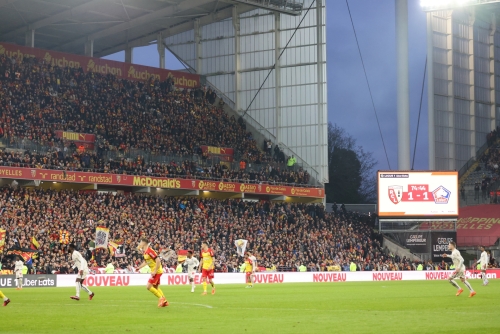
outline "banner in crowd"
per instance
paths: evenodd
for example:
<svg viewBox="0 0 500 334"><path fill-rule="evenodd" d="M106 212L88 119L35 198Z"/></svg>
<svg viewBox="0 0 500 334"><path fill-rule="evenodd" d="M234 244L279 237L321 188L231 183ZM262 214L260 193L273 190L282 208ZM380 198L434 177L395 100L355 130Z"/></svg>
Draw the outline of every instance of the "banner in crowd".
<svg viewBox="0 0 500 334"><path fill-rule="evenodd" d="M46 275L23 275L23 288L53 287L57 287L58 275L54 275L50 274ZM17 284L16 275L0 275L0 288L16 288Z"/></svg>
<svg viewBox="0 0 500 334"><path fill-rule="evenodd" d="M18 246L16 246L7 250L6 255L12 257L16 255L21 257L22 258L24 262L29 263L31 262L33 256L38 254L41 251L37 250L34 250L30 248L22 248Z"/></svg>
<svg viewBox="0 0 500 334"><path fill-rule="evenodd" d="M450 261L442 257L442 253L451 253L448 249L448 244L452 241L457 242L457 232L444 232L432 231L431 234L431 244L432 262Z"/></svg>
<svg viewBox="0 0 500 334"><path fill-rule="evenodd" d="M99 249L100 248L106 249L108 248L109 240L109 228L99 226L97 227L96 228L95 249Z"/></svg>
<svg viewBox="0 0 500 334"><path fill-rule="evenodd" d="M237 253L238 255L243 257L248 243L248 240L242 239L237 239L239 240L235 240L235 245L237 249Z"/></svg>
<svg viewBox="0 0 500 334"><path fill-rule="evenodd" d="M203 153L206 153L210 155L215 155L220 157L222 161L231 162L234 160L234 149L232 148L217 147L211 146L202 145L201 148Z"/></svg>
<svg viewBox="0 0 500 334"><path fill-rule="evenodd" d="M187 257L188 250L179 250L177 253L178 258L177 261L177 262L181 263L185 261Z"/></svg>
<svg viewBox="0 0 500 334"><path fill-rule="evenodd" d="M31 243L30 248L34 250L38 250L40 248L40 244L38 242L35 237L32 237L31 239ZM38 254L34 253L36 254L33 254L32 258L35 259L38 257Z"/></svg>
<svg viewBox="0 0 500 334"><path fill-rule="evenodd" d="M161 177L138 176L118 174L75 172L43 169L14 167L0 167L0 178L34 180L57 182L82 183L110 185L149 187L169 189L179 189L221 192L242 193L296 197L324 198L325 194L323 189L319 188L314 188L296 187L276 185L210 181L202 180L180 179Z"/></svg>
<svg viewBox="0 0 500 334"><path fill-rule="evenodd" d="M54 131L54 132L57 138L64 139L69 140L67 141L82 142L87 142L94 143L95 141L95 135L93 134L80 133L72 132L68 132L60 130L59 130Z"/></svg>
<svg viewBox="0 0 500 334"><path fill-rule="evenodd" d="M108 248L111 255L117 258L126 256L125 251L125 247L122 242L113 241L109 241L108 244Z"/></svg>
<svg viewBox="0 0 500 334"><path fill-rule="evenodd" d="M430 242L430 236L429 232L420 232L407 232L393 233L394 236L401 245L403 245L413 253L427 253L429 248Z"/></svg>
<svg viewBox="0 0 500 334"><path fill-rule="evenodd" d="M87 149L94 149L95 145L95 135L93 134L80 133L63 131L61 130L57 130L53 132L55 132L55 136L58 138L63 139L74 142L76 146L82 146Z"/></svg>
<svg viewBox="0 0 500 334"><path fill-rule="evenodd" d="M454 271L381 271L377 272L363 271L357 272L264 272L255 274L255 284L307 283L329 283L352 282L387 281L430 280L447 280ZM96 275L89 275L86 280L86 285L91 287L96 286L143 286L151 276L148 274L98 274ZM215 273L215 279L218 284L245 284L245 273ZM188 274L181 274L170 273L162 275L162 285L186 285L190 284ZM76 275L58 275L57 283L57 287L74 287ZM500 270L487 270L487 277L490 279L495 279L500 277ZM477 271L468 271L465 272L468 279L480 279L480 273ZM194 277L194 284L201 284L201 274L197 273Z"/></svg>
<svg viewBox="0 0 500 334"><path fill-rule="evenodd" d="M0 56L5 55L9 57L17 59L21 57L26 57L43 59L46 63L54 66L74 68L82 68L84 72L92 72L102 74L112 74L121 79L134 80L146 80L153 79L163 81L170 77L172 78L176 87L181 88L195 88L200 86L200 76L180 71L175 71L109 60L99 58L95 58L53 51L27 47L1 42L0 45Z"/></svg>
<svg viewBox="0 0 500 334"><path fill-rule="evenodd" d="M0 253L2 253L4 249L5 245L6 235L6 230L2 229L0 229Z"/></svg>
<svg viewBox="0 0 500 334"><path fill-rule="evenodd" d="M60 230L59 233L59 242L62 244L67 244L69 243L69 239L70 233L66 230Z"/></svg>

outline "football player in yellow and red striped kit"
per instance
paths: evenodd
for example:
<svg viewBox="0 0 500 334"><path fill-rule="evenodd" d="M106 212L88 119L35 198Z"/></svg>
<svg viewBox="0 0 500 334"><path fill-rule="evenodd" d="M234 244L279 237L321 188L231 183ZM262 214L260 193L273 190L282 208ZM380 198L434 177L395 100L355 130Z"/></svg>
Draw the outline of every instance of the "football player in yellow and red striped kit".
<svg viewBox="0 0 500 334"><path fill-rule="evenodd" d="M147 289L152 293L159 299L158 303L158 307L165 307L169 305L162 291L159 287L160 283L160 279L163 272L163 270L160 259L157 252L153 250L150 246L147 238L141 238L138 246L138 250L143 253L144 261L137 269L138 270L148 265L151 270L151 277L148 281L147 285Z"/></svg>

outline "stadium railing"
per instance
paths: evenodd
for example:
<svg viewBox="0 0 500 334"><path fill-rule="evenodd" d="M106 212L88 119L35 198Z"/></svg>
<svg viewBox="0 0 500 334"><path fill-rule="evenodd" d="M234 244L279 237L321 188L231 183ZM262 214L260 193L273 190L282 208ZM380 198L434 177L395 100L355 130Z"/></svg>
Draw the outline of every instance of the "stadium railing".
<svg viewBox="0 0 500 334"><path fill-rule="evenodd" d="M239 171L240 155L234 155L234 162L227 162L223 156L212 155L205 159L201 155L193 154L182 155L155 153L137 149L130 149L125 151L115 150L105 150L98 153L97 150L88 150L88 152L93 153L106 162L113 161L119 161L122 159L135 160L140 156L146 163L162 163L167 164L174 162L179 165L186 161L192 161L196 163L197 167L203 168L223 164L227 166L230 171ZM63 151L66 146L66 155L70 155L78 151L68 147L62 141L43 143L38 143L24 139L10 139L2 138L1 142L4 149L11 150L21 153L27 151L31 153L44 154L55 151L57 149ZM232 178L230 179L206 177L195 175L182 175L176 174L169 177L217 181L227 181L245 183L259 183L299 187L309 187L313 186L311 182L307 183L293 183L274 181L264 181ZM254 163L248 163L245 172L253 172L258 173L263 168L270 166L274 169L278 168L282 171L292 171L297 172L303 167L296 165L288 168L285 164L272 161L270 162ZM166 177L166 175L151 173L141 173L139 174L128 171L116 171L121 174ZM20 165L31 168L36 166L30 164L2 162L2 166L16 166ZM74 169L66 168L66 170L75 170L87 172L104 172L104 170L88 168L82 168ZM63 170L62 166L43 166L47 169ZM318 187L320 185L315 183L314 187Z"/></svg>

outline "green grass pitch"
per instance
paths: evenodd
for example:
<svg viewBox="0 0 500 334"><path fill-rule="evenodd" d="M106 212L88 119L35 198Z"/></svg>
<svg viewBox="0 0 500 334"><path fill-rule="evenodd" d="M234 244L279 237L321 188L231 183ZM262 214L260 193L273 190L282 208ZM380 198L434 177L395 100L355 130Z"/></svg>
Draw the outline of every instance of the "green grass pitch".
<svg viewBox="0 0 500 334"><path fill-rule="evenodd" d="M198 285L194 293L190 293L190 286L166 286L162 288L170 303L169 307L157 309L157 299L143 287L94 287L95 299L89 302L85 291L81 295L83 300L75 301L68 298L75 293L74 288L26 288L21 291L10 289L1 290L13 301L6 307L0 307L0 333L267 333L380 333L385 331L395 333L500 333L500 281L492 280L489 286L483 287L480 280L470 280L478 294L473 298L469 298L467 289L459 298L455 296L455 289L445 281L415 281L347 283L257 285L252 289L245 289L245 285L218 285L216 295L201 296L202 288Z"/></svg>

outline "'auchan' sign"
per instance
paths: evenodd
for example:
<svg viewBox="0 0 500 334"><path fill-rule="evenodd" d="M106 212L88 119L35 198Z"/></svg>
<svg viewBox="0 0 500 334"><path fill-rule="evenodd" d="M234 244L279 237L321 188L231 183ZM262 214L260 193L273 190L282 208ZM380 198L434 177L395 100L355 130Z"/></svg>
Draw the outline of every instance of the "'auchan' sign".
<svg viewBox="0 0 500 334"><path fill-rule="evenodd" d="M26 57L43 59L46 63L54 66L74 68L81 68L86 72L91 72L103 74L111 74L123 79L145 81L151 79L163 81L170 77L174 82L176 87L183 88L194 88L200 86L200 76L179 71L174 71L133 64L131 64L98 58L93 58L89 57L46 50L15 45L13 44L0 42L0 56L4 55L8 57L17 59Z"/></svg>

